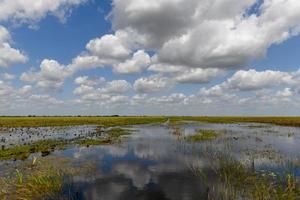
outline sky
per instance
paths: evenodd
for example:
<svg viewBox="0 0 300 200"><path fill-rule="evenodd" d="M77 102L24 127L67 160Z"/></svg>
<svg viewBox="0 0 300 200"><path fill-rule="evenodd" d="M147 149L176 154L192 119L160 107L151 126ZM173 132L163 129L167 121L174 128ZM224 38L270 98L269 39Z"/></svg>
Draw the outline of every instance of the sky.
<svg viewBox="0 0 300 200"><path fill-rule="evenodd" d="M0 115L186 115L300 115L300 0L294 0L144 0L0 0Z"/></svg>

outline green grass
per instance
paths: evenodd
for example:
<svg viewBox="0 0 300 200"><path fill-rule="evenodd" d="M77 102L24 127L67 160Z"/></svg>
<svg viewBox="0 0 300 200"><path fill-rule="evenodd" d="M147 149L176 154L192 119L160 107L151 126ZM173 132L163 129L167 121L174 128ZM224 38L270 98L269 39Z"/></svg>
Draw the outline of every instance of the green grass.
<svg viewBox="0 0 300 200"><path fill-rule="evenodd" d="M209 199L243 199L266 200L292 200L299 199L300 195L300 186L296 179L293 175L289 174L279 176L272 172L256 172L250 167L236 160L229 156L218 156L214 157L210 157L210 162L209 168L201 169L194 169L196 173L203 181L210 190ZM212 177L214 177L214 182L210 181Z"/></svg>
<svg viewBox="0 0 300 200"><path fill-rule="evenodd" d="M186 136L185 139L186 140L192 142L196 142L200 141L211 140L217 138L219 134L216 131L212 130L207 130L199 129L195 135Z"/></svg>
<svg viewBox="0 0 300 200"><path fill-rule="evenodd" d="M166 117L0 117L0 127L39 127L62 126L86 125L98 125L106 127L118 126L127 125L144 124L155 123L160 123L166 121Z"/></svg>

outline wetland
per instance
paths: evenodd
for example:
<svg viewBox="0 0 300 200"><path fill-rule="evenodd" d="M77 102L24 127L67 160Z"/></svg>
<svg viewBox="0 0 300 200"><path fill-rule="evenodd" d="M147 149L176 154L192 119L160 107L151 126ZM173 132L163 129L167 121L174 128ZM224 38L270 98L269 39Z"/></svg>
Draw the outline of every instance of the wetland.
<svg viewBox="0 0 300 200"><path fill-rule="evenodd" d="M44 117L28 118L7 117L0 119L0 199L92 199L120 199L124 200L145 199L179 200L188 199L299 199L300 195L300 133L299 122L293 118L276 118L272 117L258 118L217 117L213 118L187 117L106 117L48 118Z"/></svg>

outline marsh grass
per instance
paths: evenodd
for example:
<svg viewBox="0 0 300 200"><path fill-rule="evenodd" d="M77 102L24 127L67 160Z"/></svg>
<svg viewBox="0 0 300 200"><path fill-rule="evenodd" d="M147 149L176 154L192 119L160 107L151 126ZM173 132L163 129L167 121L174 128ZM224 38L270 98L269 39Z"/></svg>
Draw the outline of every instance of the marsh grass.
<svg viewBox="0 0 300 200"><path fill-rule="evenodd" d="M211 157L209 167L204 169L198 168L194 168L196 175L200 177L209 189L208 199L224 199L228 200L239 199L271 200L294 200L300 198L300 186L296 178L292 174L278 175L272 172L265 171L263 172L257 172L251 165L249 166L245 163L240 162L227 155L221 154ZM214 180L212 181L212 176Z"/></svg>
<svg viewBox="0 0 300 200"><path fill-rule="evenodd" d="M196 129L196 133L195 135L191 135L184 137L185 140L191 142L197 142L201 141L210 140L217 138L219 135L216 131L212 130L198 129L197 131Z"/></svg>
<svg viewBox="0 0 300 200"><path fill-rule="evenodd" d="M50 159L40 158L42 159L34 159L21 164L17 169L11 172L6 177L0 177L0 199L6 200L11 199L20 200L43 199L70 199L71 196L67 195L67 196L63 193L64 187L69 184L70 178L71 177L79 173L87 174L92 172L94 168L93 164L88 163L83 166L74 167L70 164L70 160L64 158L54 157Z"/></svg>

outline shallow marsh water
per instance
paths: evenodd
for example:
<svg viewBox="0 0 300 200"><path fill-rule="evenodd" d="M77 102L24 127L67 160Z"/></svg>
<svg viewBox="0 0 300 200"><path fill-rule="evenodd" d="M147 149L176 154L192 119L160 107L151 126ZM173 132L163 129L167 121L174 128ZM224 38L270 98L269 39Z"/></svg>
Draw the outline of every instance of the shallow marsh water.
<svg viewBox="0 0 300 200"><path fill-rule="evenodd" d="M65 158L71 161L72 165L91 163L95 166L90 174L82 174L78 173L73 175L72 181L65 193L76 193L76 199L101 199L105 200L116 199L128 200L141 199L159 199L182 200L203 199L207 198L208 188L192 169L196 167L203 168L209 167L210 159L209 155L219 152L228 153L236 159L242 162L251 162L254 171L268 171L279 173L292 172L296 177L300 178L300 128L277 126L266 124L252 124L246 123L238 124L185 123L176 126L180 131L174 135L174 129L164 125L141 125L128 127L133 132L119 143L110 145L90 146L82 146L76 145L64 150L52 152L46 159ZM20 129L4 130L0 137L4 138L3 143L12 145L35 141L45 138L50 139L57 138L69 139L88 136L97 127L91 126L78 126L57 129L49 128ZM195 134L197 129L205 129L214 130L220 134L216 139L198 142L187 142L183 137ZM1 161L0 166L0 173L4 175L5 171L22 164L23 161ZM40 155L35 153L29 159ZM210 182L215 181L212 176Z"/></svg>

